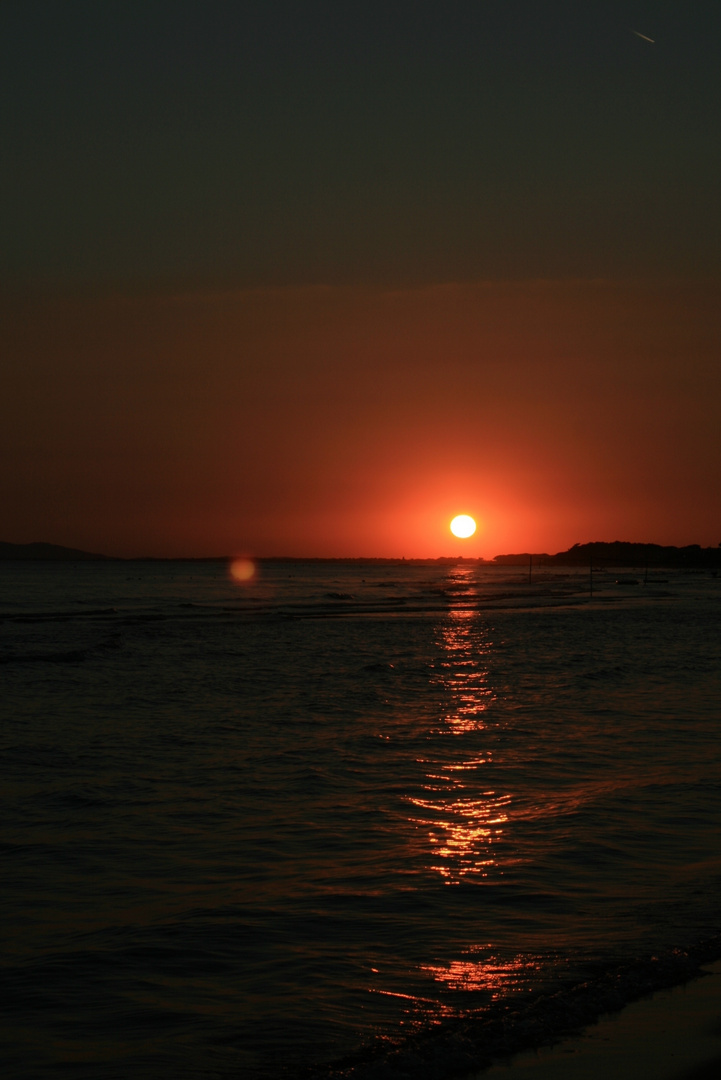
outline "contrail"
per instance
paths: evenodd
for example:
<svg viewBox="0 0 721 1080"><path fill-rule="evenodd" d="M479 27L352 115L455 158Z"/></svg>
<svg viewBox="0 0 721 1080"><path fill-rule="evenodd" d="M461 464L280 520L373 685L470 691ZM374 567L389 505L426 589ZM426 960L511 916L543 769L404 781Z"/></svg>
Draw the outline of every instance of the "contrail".
<svg viewBox="0 0 721 1080"><path fill-rule="evenodd" d="M650 43L655 44L655 40L635 30L631 30L634 34L643 40Z"/></svg>

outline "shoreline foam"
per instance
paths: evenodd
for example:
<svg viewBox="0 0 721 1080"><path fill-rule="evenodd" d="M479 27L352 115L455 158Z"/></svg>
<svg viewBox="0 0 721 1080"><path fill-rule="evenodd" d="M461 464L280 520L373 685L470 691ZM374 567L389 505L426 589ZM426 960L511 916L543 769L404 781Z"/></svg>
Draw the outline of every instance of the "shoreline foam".
<svg viewBox="0 0 721 1080"><path fill-rule="evenodd" d="M588 1061L593 1060L597 1045L596 1032L621 1023L633 1007L644 1013L651 1001L662 1013L665 1000L658 995L680 993L688 983L701 984L713 977L714 1001L721 1003L721 938L715 936L686 951L677 949L609 969L595 978L523 1001L517 999L493 1006L481 1014L468 1015L413 1036L391 1049L369 1049L327 1066L292 1072L292 1076L333 1080L436 1080L454 1077L487 1080L556 1080L557 1062L568 1057L568 1046L589 1045ZM683 1058L690 1068L711 1061L721 1053L721 1025L718 1036L701 1056L686 1052ZM634 1049L634 1067L629 1069L628 1077L642 1075L652 1080L661 1080L661 1076L639 1067L639 1048ZM679 1056L679 1071L663 1073L663 1080L682 1080L684 1067ZM591 1074L580 1071L568 1074L568 1080L590 1080ZM550 1062L547 1074L535 1071L547 1058ZM680 1043L693 1046L693 1037L681 1035ZM713 975L707 974L706 968L713 963ZM635 1011L630 1022L633 1031Z"/></svg>
<svg viewBox="0 0 721 1080"><path fill-rule="evenodd" d="M526 1053L475 1074L474 1080L606 1080L610 1075L619 1080L633 1080L640 1076L654 1080L702 1080L720 1075L721 1069L721 960L703 967L698 978L681 986L658 991L651 996L630 1004L619 1013L605 1016L581 1035L553 1046Z"/></svg>

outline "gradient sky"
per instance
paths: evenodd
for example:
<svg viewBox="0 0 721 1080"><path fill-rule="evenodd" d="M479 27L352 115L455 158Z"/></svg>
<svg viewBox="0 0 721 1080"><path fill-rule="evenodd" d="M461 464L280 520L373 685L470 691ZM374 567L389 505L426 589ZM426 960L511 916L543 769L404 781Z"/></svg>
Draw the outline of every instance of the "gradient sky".
<svg viewBox="0 0 721 1080"><path fill-rule="evenodd" d="M485 555L515 550L555 551L593 538L712 544L721 541L721 123L721 6L716 3L508 0L335 3L28 0L0 4L2 372L0 408L0 539L45 540L117 554ZM482 526L472 541L453 541L447 523L457 511L476 515Z"/></svg>

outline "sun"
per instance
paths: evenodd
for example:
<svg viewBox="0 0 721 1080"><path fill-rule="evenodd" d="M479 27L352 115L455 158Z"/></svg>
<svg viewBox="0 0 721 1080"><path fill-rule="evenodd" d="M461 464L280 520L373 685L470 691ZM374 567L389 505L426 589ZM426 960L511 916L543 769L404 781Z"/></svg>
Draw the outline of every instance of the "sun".
<svg viewBox="0 0 721 1080"><path fill-rule="evenodd" d="M476 531L477 526L475 521L471 516L463 514L455 517L450 524L450 529L454 536L464 539L472 536Z"/></svg>

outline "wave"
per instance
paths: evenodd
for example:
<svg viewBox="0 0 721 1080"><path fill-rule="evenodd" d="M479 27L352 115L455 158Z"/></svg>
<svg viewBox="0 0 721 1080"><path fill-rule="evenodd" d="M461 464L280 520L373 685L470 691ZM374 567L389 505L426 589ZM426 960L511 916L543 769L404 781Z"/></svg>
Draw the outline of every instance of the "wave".
<svg viewBox="0 0 721 1080"><path fill-rule="evenodd" d="M515 999L496 1002L481 1012L446 1020L413 1034L400 1042L385 1040L337 1061L318 1066L281 1070L280 1075L288 1080L449 1080L483 1070L495 1062L578 1034L605 1014L619 1011L632 1002L660 990L683 984L703 975L702 966L721 958L721 935L714 935L686 948L675 948L603 969L587 979L560 987L553 992L531 994L523 1000Z"/></svg>

